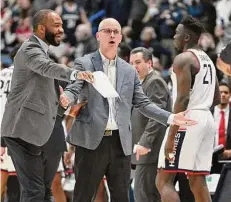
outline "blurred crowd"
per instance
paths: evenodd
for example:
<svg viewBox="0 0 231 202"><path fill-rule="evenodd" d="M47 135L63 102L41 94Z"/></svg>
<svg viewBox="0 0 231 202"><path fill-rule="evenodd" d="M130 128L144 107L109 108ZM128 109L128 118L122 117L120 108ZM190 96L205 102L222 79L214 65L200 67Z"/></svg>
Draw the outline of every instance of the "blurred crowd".
<svg viewBox="0 0 231 202"><path fill-rule="evenodd" d="M3 67L10 66L12 62L10 54L15 47L19 45L32 34L32 16L39 10L45 8L49 8L57 11L62 18L65 35L62 43L58 48L51 47L50 52L60 62L72 67L74 58L78 57L96 50L98 45L95 36L99 22L104 18L112 17L118 20L122 26L123 42L131 49L141 46L153 51L155 68L166 76L169 75L167 71L170 67L174 57L177 54L172 44L176 26L185 15L189 14L203 22L207 32L201 36L200 44L206 53L215 61L218 54L231 38L231 0L127 0L36 0L1 0L1 52L2 56L1 61ZM220 81L224 77L219 71L218 77Z"/></svg>

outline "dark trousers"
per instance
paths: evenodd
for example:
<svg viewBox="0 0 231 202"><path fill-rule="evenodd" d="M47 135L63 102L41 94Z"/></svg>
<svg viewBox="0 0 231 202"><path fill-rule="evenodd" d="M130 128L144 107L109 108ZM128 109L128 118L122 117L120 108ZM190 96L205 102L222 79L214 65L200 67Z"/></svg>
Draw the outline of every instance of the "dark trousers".
<svg viewBox="0 0 231 202"><path fill-rule="evenodd" d="M156 177L157 173L157 164L153 163L151 164L140 164L136 165L135 176L134 193L136 202L161 202L160 194L159 193L156 187L155 182Z"/></svg>
<svg viewBox="0 0 231 202"><path fill-rule="evenodd" d="M94 201L94 197L100 183L104 175L106 176L110 192L111 198L111 202L129 202L130 171L130 156L125 156L123 152L119 136L118 131L113 132L112 136L104 137L103 138L99 146L94 150L89 150L82 147L76 146L75 157L75 176L76 182L74 190L74 202L89 202Z"/></svg>
<svg viewBox="0 0 231 202"><path fill-rule="evenodd" d="M49 202L52 200L51 185L59 164L61 158L62 152L58 152L56 153L50 150L45 149L42 147L38 147L34 145L28 143L18 138L11 138L5 137L4 139L10 155L12 158L13 163L15 167L17 175L20 185L21 196L20 197L20 202Z"/></svg>
<svg viewBox="0 0 231 202"><path fill-rule="evenodd" d="M18 181L17 176L13 175L11 175L8 177L7 184L7 188L6 192L7 198L6 202L19 202L20 200L20 186Z"/></svg>

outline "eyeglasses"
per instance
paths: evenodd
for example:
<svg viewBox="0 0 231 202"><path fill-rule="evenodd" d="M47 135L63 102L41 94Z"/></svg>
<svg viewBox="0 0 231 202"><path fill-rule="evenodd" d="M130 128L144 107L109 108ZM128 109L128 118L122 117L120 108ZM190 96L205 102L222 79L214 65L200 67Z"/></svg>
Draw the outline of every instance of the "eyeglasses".
<svg viewBox="0 0 231 202"><path fill-rule="evenodd" d="M121 34L120 33L120 31L116 29L115 30L109 29L102 29L98 31L101 32L102 31L106 34L111 35L113 31L114 36L115 35Z"/></svg>

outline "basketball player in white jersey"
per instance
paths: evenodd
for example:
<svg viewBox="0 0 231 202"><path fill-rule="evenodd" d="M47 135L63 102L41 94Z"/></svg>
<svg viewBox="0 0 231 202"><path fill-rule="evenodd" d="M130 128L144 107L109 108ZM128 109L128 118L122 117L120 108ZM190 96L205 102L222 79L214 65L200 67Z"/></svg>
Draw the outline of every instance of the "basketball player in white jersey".
<svg viewBox="0 0 231 202"><path fill-rule="evenodd" d="M158 165L159 171L156 179L156 183L163 202L179 202L180 200L174 186L174 182L175 174L179 172L187 173L191 190L195 198L195 202L211 202L211 198L206 184L205 175L209 174L211 167L215 129L213 117L210 111L210 107L219 103L220 101L219 91L215 68L213 63L206 53L199 49L197 45L200 35L204 30L202 25L194 18L190 16L186 16L177 27L174 39L174 46L182 53L175 57L173 64L173 71L172 75L173 83L173 111L175 113L189 109L188 116L199 123L191 127L180 128L175 125L171 125L168 129L160 151Z"/></svg>
<svg viewBox="0 0 231 202"><path fill-rule="evenodd" d="M5 109L5 105L7 98L8 93L9 95L10 89L11 81L13 70L13 66L12 66L8 68L4 68L4 69L0 71L0 104L1 102L0 109L1 113L0 114L0 122L1 124L3 114ZM2 151L6 149L7 148L3 147L3 143L1 143L1 161L0 167L1 177L1 198L3 199L5 193L6 187L7 182L9 175L16 175L16 172L12 161L10 155L9 157L6 151L2 156Z"/></svg>

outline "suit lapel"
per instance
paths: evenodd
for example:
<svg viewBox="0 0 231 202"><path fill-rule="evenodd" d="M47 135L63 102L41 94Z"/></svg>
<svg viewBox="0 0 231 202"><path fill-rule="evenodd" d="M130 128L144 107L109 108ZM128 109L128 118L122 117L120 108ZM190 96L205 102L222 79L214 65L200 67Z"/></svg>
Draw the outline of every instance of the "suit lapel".
<svg viewBox="0 0 231 202"><path fill-rule="evenodd" d="M46 55L48 56L48 53L45 52L42 46L37 38L33 35L31 35L31 38L30 36L29 41L32 41L38 44L40 44L38 45L42 48L41 49L45 54Z"/></svg>
<svg viewBox="0 0 231 202"><path fill-rule="evenodd" d="M123 67L123 61L119 58L117 58L116 63L116 90L120 95L121 88L123 83L124 77L124 72L125 74Z"/></svg>
<svg viewBox="0 0 231 202"><path fill-rule="evenodd" d="M31 35L29 39L29 40L37 43L40 44L37 38L33 35Z"/></svg>
<svg viewBox="0 0 231 202"><path fill-rule="evenodd" d="M100 51L96 51L93 55L91 60L92 60L93 65L96 71L103 71L104 73L102 59L99 52Z"/></svg>
<svg viewBox="0 0 231 202"><path fill-rule="evenodd" d="M143 81L142 83L142 87L146 86L145 85L148 81L153 75L154 74L156 73L153 71L150 73L149 73Z"/></svg>

